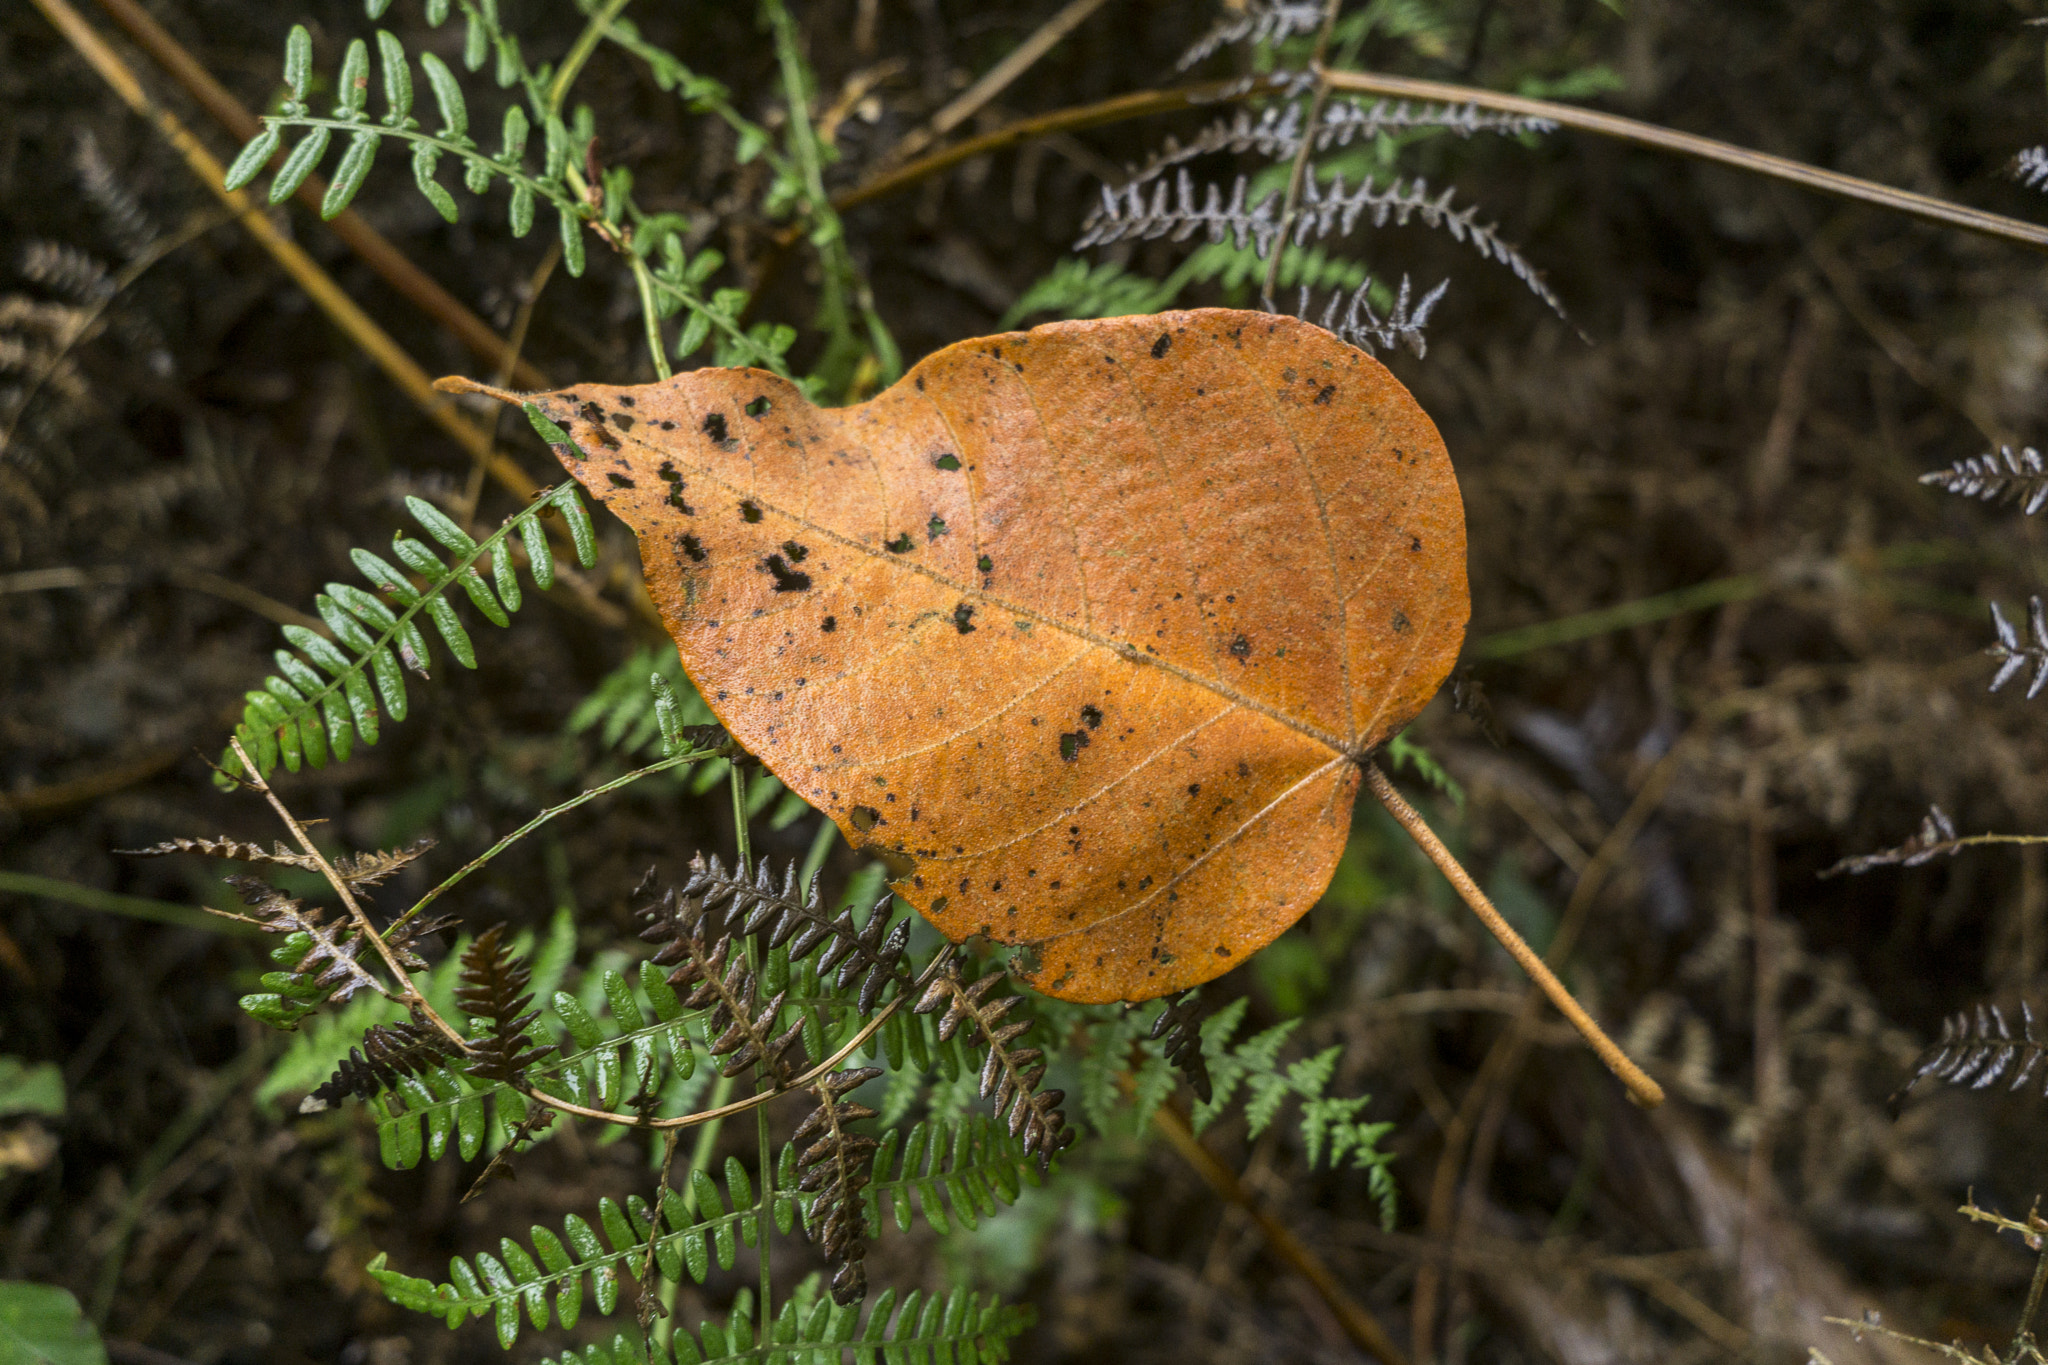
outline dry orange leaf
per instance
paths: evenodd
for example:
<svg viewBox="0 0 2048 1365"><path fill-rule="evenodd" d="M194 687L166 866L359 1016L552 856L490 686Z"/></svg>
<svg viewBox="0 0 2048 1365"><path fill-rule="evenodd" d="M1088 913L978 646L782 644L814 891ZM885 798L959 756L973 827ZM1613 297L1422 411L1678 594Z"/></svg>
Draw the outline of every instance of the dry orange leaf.
<svg viewBox="0 0 2048 1365"><path fill-rule="evenodd" d="M1035 950L1024 971L1036 988L1071 1001L1144 1000L1213 979L1271 941L1319 899L1343 850L1365 759L1423 708L1456 661L1469 613L1462 501L1435 425L1382 364L1313 325L1263 313L1199 310L1048 326L948 346L870 402L838 411L813 408L792 385L756 369L705 369L635 388L588 385L530 397L589 457L562 450L571 473L637 532L648 584L694 683L733 735L862 847L889 859L899 893L955 941L977 933Z"/></svg>

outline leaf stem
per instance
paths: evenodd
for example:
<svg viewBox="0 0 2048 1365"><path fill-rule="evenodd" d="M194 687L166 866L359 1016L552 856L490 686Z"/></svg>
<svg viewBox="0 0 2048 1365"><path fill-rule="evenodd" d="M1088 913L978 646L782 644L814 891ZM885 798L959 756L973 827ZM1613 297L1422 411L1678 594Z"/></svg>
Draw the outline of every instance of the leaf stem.
<svg viewBox="0 0 2048 1365"><path fill-rule="evenodd" d="M1367 784L1382 804L1451 883L1468 906L1627 1088L1632 1100L1644 1107L1653 1107L1663 1102L1664 1090L1621 1051L1493 905L1462 865L1400 794L1374 761L1363 764Z"/></svg>

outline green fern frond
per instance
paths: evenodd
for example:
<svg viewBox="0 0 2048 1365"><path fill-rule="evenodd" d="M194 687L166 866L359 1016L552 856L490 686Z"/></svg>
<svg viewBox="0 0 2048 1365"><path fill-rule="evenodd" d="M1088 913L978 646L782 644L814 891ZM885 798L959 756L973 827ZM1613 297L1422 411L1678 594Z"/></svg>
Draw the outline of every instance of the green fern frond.
<svg viewBox="0 0 2048 1365"><path fill-rule="evenodd" d="M1330 1168L1347 1167L1368 1173L1368 1187L1379 1205L1383 1224L1391 1229L1394 1220L1396 1192L1389 1167L1393 1155L1379 1150L1378 1143L1394 1126L1390 1123L1363 1123L1358 1117L1371 1097L1339 1098L1325 1095L1343 1048L1338 1044L1282 1067L1280 1055L1302 1020L1289 1019L1233 1046L1231 1041L1250 1002L1242 997L1215 1013L1202 1027L1204 1050L1212 1080L1213 1098L1195 1106L1191 1126L1199 1135L1237 1100L1241 1089L1249 1136L1256 1138L1271 1126L1288 1100L1300 1100L1302 1114L1300 1130L1311 1168L1326 1160Z"/></svg>
<svg viewBox="0 0 2048 1365"><path fill-rule="evenodd" d="M1408 737L1408 732L1404 730L1392 738L1386 746L1385 752L1391 767L1398 772L1403 766L1410 768L1428 784L1449 798L1460 813L1464 809L1466 797L1463 788L1428 750Z"/></svg>
<svg viewBox="0 0 2048 1365"><path fill-rule="evenodd" d="M946 1121L928 1120L913 1125L906 1136L900 1127L888 1126L872 1161L870 1181L863 1192L869 1226L877 1228L892 1220L901 1232L911 1231L917 1215L942 1235L956 1222L969 1230L1017 1199L1022 1186L1041 1184L1039 1162L1003 1124L981 1113Z"/></svg>
<svg viewBox="0 0 2048 1365"><path fill-rule="evenodd" d="M937 1365L941 1362L977 1365L1008 1360L1012 1341L1037 1320L1033 1308L1003 1305L996 1297L962 1290L928 1296L917 1290L899 1299L892 1288L876 1298L863 1319L860 1305L838 1306L822 1293L813 1275L782 1305L771 1328L756 1342L752 1293L742 1288L723 1324L704 1323L695 1335L679 1327L667 1346L630 1331L554 1358L553 1365L712 1365L729 1360L766 1358L796 1365L837 1365L849 1357L859 1365Z"/></svg>
<svg viewBox="0 0 2048 1365"><path fill-rule="evenodd" d="M717 1182L701 1170L693 1172L690 1199L668 1190L662 1200L663 1231L656 1231L652 1206L636 1195L623 1206L607 1197L599 1201L595 1226L576 1214L566 1216L560 1235L541 1225L531 1227L528 1247L502 1237L497 1253L451 1258L448 1281L439 1283L388 1269L381 1254L368 1271L397 1305L441 1317L453 1329L469 1318L492 1319L500 1345L509 1348L519 1338L522 1317L534 1330L574 1326L583 1313L587 1279L590 1305L599 1316L609 1316L617 1308L621 1277L638 1279L650 1251L661 1276L678 1283L685 1272L699 1285L709 1277L713 1262L726 1271L735 1265L741 1240L753 1246L758 1217L744 1168L736 1160L727 1162L728 1203ZM790 1206L784 1217L794 1216L794 1197L777 1192L776 1202Z"/></svg>
<svg viewBox="0 0 2048 1365"><path fill-rule="evenodd" d="M583 566L596 563L595 534L574 482L566 482L541 496L479 543L429 503L409 496L406 505L430 537L454 556L447 563L426 544L401 533L394 537L394 554L426 583L420 588L386 559L358 547L351 556L359 570L400 608L395 612L382 598L354 585L330 582L315 607L335 639L302 626L286 625L282 633L299 652L275 651L278 673L266 679L262 690L250 691L236 735L266 778L281 760L289 771L348 758L357 738L370 745L379 739L378 701L392 720L404 720L408 707L403 668L426 674L432 657L418 619L424 614L458 664L475 668L475 648L447 596L456 586L493 625L506 626L522 601L509 543L515 535L524 546L533 583L544 590L553 585L555 567L540 517L551 508L561 515ZM230 786L241 770L232 749L222 759L219 783ZM493 582L487 585L476 566L488 556Z"/></svg>

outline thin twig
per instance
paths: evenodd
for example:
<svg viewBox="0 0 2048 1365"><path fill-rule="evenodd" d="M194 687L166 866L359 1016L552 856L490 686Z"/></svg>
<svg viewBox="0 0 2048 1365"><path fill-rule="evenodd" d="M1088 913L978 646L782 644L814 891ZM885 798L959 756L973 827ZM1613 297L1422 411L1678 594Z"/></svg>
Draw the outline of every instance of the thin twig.
<svg viewBox="0 0 2048 1365"><path fill-rule="evenodd" d="M1232 1171L1220 1162L1194 1134L1183 1116L1170 1104L1161 1104L1152 1114L1153 1126L1221 1199L1243 1210L1259 1228L1274 1255L1308 1283L1330 1309L1353 1344L1391 1365L1408 1365L1408 1360L1375 1317L1352 1297L1329 1267L1291 1228L1261 1206Z"/></svg>
<svg viewBox="0 0 2048 1365"><path fill-rule="evenodd" d="M917 153L970 119L1104 4L1106 0L1069 0L1068 4L1052 16L978 80L933 115L928 130L908 135L891 156L892 160Z"/></svg>
<svg viewBox="0 0 2048 1365"><path fill-rule="evenodd" d="M1546 119L1565 127L1669 153L1706 160L1841 198L1846 198L2048 253L2048 227L1999 215L1662 126L1558 102L1509 95L1478 87L1365 72L1342 71L1316 66L1313 74L1334 91L1464 105Z"/></svg>

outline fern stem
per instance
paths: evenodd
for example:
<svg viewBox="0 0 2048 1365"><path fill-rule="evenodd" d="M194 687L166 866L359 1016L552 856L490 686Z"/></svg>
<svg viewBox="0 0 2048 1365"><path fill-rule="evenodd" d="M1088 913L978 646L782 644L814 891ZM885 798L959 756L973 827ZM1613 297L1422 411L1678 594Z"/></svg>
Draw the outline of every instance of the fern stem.
<svg viewBox="0 0 2048 1365"><path fill-rule="evenodd" d="M1663 1089L1620 1050L1537 955L1497 910L1462 865L1393 786L1377 764L1368 760L1363 766L1368 785L1376 797L1445 876L1474 913L1625 1086L1634 1102L1652 1108L1664 1101Z"/></svg>
<svg viewBox="0 0 2048 1365"><path fill-rule="evenodd" d="M564 58L547 91L547 109L558 115L569 91L581 70L609 29L612 22L631 0L608 0L604 7L592 16Z"/></svg>
<svg viewBox="0 0 2048 1365"><path fill-rule="evenodd" d="M1288 243L1305 180L1311 174L1316 132L1329 98L1330 84L1319 80L1302 127L1302 135L1290 173L1273 247L1262 280L1261 303L1269 311L1275 308L1273 297L1278 284L1282 256ZM1325 0L1324 12L1312 60L1313 66L1320 68L1325 58L1342 0Z"/></svg>
<svg viewBox="0 0 2048 1365"><path fill-rule="evenodd" d="M654 297L652 276L644 258L636 250L629 254L643 318L645 337L657 380L666 381L672 374L664 343L659 312Z"/></svg>
<svg viewBox="0 0 2048 1365"><path fill-rule="evenodd" d="M555 818L601 796L663 771L710 757L709 751L692 750L632 771L601 785L586 790L568 800L543 810L448 877L397 918L385 932L387 938L416 917L438 898L512 846Z"/></svg>

